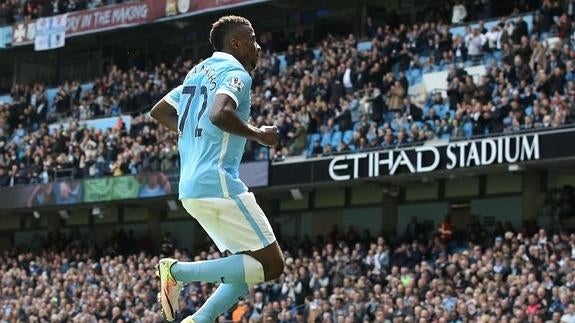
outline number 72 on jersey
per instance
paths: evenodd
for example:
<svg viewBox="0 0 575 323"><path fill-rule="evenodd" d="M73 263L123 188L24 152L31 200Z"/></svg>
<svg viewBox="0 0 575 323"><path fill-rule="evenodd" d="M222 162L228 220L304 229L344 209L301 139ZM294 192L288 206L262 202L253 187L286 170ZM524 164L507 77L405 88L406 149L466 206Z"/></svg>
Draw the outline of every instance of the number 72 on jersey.
<svg viewBox="0 0 575 323"><path fill-rule="evenodd" d="M195 96L197 87L195 86L184 86L182 90L182 95L189 95L189 97L182 117L179 121L178 129L179 131L179 136L181 137L186 124L190 107ZM200 86L200 94L203 98L202 104L200 109L197 115L196 124L194 134L195 137L201 137L203 129L199 127L199 122L206 109L207 105L207 86Z"/></svg>

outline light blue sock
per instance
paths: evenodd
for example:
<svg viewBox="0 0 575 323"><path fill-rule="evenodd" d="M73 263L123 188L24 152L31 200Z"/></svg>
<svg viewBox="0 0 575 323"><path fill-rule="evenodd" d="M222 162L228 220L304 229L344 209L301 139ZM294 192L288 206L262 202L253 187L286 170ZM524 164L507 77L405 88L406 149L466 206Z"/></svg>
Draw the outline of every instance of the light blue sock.
<svg viewBox="0 0 575 323"><path fill-rule="evenodd" d="M259 283L264 281L264 272L262 264L251 256L243 254L237 254L228 257L212 260L193 262L177 262L171 266L171 273L176 280L186 283L198 281L205 282L216 282L229 284L250 283Z"/></svg>
<svg viewBox="0 0 575 323"><path fill-rule="evenodd" d="M248 287L246 283L242 283L238 284L220 284L216 290L206 301L197 312L192 315L192 319L197 323L212 323L219 316L227 310L248 293Z"/></svg>

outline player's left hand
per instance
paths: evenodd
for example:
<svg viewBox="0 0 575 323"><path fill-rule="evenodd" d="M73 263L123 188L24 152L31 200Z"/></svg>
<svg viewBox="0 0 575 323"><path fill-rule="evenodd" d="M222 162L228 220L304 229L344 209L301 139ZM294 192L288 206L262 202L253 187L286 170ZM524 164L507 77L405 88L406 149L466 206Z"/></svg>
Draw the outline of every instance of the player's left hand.
<svg viewBox="0 0 575 323"><path fill-rule="evenodd" d="M263 145L271 147L277 145L279 138L279 132L276 126L263 126L258 130L260 130L258 142Z"/></svg>

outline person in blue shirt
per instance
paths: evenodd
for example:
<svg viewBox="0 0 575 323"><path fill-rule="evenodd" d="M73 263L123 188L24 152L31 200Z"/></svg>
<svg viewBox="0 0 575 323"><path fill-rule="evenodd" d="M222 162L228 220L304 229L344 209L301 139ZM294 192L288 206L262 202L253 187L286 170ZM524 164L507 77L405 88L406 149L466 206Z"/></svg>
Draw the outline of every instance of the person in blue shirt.
<svg viewBox="0 0 575 323"><path fill-rule="evenodd" d="M161 290L158 297L167 320L173 321L180 291L184 283L196 281L221 283L217 289L199 310L181 321L199 323L212 322L248 293L248 285L275 279L283 272L284 259L269 222L253 196L239 177L239 167L247 138L266 146L275 146L279 140L277 127L265 126L258 129L248 123L250 112L250 90L252 81L249 71L255 69L261 49L249 20L236 16L224 16L214 23L210 32L210 41L215 51L212 56L201 62L190 70L182 84L169 93L152 108L150 115L160 123L179 134L178 146L181 162L179 190L179 197L184 207L201 225L222 252L228 250L233 255L220 259L195 262L182 262L169 258L159 260L157 273L160 277Z"/></svg>

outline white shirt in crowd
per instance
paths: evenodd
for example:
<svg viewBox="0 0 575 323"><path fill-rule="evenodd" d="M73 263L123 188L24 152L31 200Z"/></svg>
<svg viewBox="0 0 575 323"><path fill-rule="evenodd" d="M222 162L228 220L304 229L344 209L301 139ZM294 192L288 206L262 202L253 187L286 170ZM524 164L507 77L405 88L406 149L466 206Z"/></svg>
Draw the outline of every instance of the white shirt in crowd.
<svg viewBox="0 0 575 323"><path fill-rule="evenodd" d="M495 30L488 31L485 35L489 44L489 48L494 49L501 49L501 41L500 43L501 35L501 31L497 29L493 29Z"/></svg>
<svg viewBox="0 0 575 323"><path fill-rule="evenodd" d="M469 39L467 46L468 46L468 55L473 56L482 54L482 48L486 41L486 37L482 34L477 34L479 35L472 35Z"/></svg>
<svg viewBox="0 0 575 323"><path fill-rule="evenodd" d="M346 68L346 69L343 76L343 84L345 88L353 88L353 84L351 80L351 70L350 68Z"/></svg>

